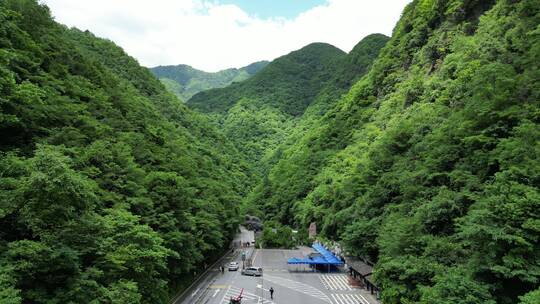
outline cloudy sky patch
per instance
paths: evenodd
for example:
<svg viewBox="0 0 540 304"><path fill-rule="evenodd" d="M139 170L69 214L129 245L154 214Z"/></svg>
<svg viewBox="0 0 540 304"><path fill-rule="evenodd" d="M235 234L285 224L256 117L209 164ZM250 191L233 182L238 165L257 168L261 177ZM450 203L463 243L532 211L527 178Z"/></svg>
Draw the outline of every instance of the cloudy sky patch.
<svg viewBox="0 0 540 304"><path fill-rule="evenodd" d="M187 64L206 71L215 71L231 67L240 67L259 60L270 60L313 42L328 42L348 52L357 42L370 33L383 33L389 36L404 7L411 0L274 0L275 6L268 0L103 0L41 0L49 6L58 22L84 30L89 30L98 36L110 39L122 47L144 66Z"/></svg>

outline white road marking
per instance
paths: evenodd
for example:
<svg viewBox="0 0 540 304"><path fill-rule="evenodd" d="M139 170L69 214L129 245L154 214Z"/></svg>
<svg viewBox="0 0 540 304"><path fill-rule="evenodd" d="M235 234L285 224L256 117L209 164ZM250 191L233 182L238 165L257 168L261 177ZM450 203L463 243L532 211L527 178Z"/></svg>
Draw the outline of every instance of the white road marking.
<svg viewBox="0 0 540 304"><path fill-rule="evenodd" d="M343 301L341 299L337 298L335 294L331 294L331 296L334 302L338 304L343 304Z"/></svg>
<svg viewBox="0 0 540 304"><path fill-rule="evenodd" d="M273 283L290 289L299 292L319 299L329 303L333 303L328 296L318 289L310 285L296 281L285 278L267 275L263 277L268 281Z"/></svg>
<svg viewBox="0 0 540 304"><path fill-rule="evenodd" d="M255 263L257 256L259 252L259 249L254 249L255 251L255 253L252 258L252 264L255 265Z"/></svg>
<svg viewBox="0 0 540 304"><path fill-rule="evenodd" d="M338 290L343 290L343 289L338 280L333 276L324 276L331 287L331 289Z"/></svg>
<svg viewBox="0 0 540 304"><path fill-rule="evenodd" d="M216 289L212 297L212 298L216 298L215 297L220 291L220 289Z"/></svg>
<svg viewBox="0 0 540 304"><path fill-rule="evenodd" d="M348 282L348 276L343 274L321 274L323 275L319 275L319 277L322 283L326 289L331 290L337 290L348 291L353 290L350 286Z"/></svg>
<svg viewBox="0 0 540 304"><path fill-rule="evenodd" d="M244 290L244 291L241 298L247 302L254 302L264 304L275 304L273 301L266 299L252 293L251 293ZM228 304L231 297L235 297L239 295L241 291L241 288L230 286L220 303L223 304Z"/></svg>
<svg viewBox="0 0 540 304"><path fill-rule="evenodd" d="M223 296L221 301L219 302L222 303L227 303L228 301L228 299L226 299L226 297L229 292L231 288L231 287L230 285L227 289L227 290ZM226 300L227 302L225 302Z"/></svg>
<svg viewBox="0 0 540 304"><path fill-rule="evenodd" d="M257 284L256 288L261 289L265 291L269 291L268 292L270 291L268 289L264 289L262 285L261 284Z"/></svg>
<svg viewBox="0 0 540 304"><path fill-rule="evenodd" d="M361 303L361 299L355 295L351 294L347 294L346 296L352 304L353 303L359 303L356 301L360 301Z"/></svg>
<svg viewBox="0 0 540 304"><path fill-rule="evenodd" d="M360 294L359 293L359 297L362 299L363 303L368 304L370 304L368 300L363 296Z"/></svg>
<svg viewBox="0 0 540 304"><path fill-rule="evenodd" d="M331 294L332 299L334 304L369 304L369 303L362 295L358 294L352 294L348 293L350 294Z"/></svg>

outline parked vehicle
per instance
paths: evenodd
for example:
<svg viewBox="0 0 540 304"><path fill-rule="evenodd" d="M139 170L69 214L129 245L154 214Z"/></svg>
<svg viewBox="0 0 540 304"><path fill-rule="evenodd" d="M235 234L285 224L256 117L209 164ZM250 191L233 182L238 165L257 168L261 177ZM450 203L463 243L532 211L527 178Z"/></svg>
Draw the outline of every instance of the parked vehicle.
<svg viewBox="0 0 540 304"><path fill-rule="evenodd" d="M263 269L259 267L248 267L244 269L241 272L242 275L253 276L262 276L263 272Z"/></svg>
<svg viewBox="0 0 540 304"><path fill-rule="evenodd" d="M228 270L231 271L237 271L239 268L239 263L237 262L230 262L228 266Z"/></svg>

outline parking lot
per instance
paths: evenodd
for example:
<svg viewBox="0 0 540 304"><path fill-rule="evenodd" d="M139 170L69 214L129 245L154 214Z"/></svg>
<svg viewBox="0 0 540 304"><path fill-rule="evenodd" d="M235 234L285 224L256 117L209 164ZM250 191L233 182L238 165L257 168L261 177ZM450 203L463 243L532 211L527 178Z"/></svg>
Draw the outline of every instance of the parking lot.
<svg viewBox="0 0 540 304"><path fill-rule="evenodd" d="M210 280L198 287L194 295L181 303L191 304L196 303L221 304L228 304L230 298L238 295L243 292L243 304L253 303L280 304L290 303L299 304L371 304L378 303L373 296L363 289L356 289L349 286L347 273L332 273L310 272L308 268L288 266L286 262L289 257L300 257L307 253L307 250L256 249L251 248L254 267L263 267L264 273L262 277L244 276L240 274L241 266L239 271L226 271L222 274L219 270L219 266L214 269ZM226 261L237 260L242 266L241 255L237 254ZM274 290L274 299L271 300L269 290L271 286Z"/></svg>

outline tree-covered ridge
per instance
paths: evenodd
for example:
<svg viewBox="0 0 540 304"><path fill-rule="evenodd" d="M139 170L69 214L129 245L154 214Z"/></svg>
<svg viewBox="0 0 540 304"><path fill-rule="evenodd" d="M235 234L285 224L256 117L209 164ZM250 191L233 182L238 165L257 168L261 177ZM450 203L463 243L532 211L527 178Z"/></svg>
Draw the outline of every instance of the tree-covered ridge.
<svg viewBox="0 0 540 304"><path fill-rule="evenodd" d="M383 292L383 303L517 303L531 303L538 299L540 280L540 96L538 59L540 55L540 4L534 0L512 1L416 0L407 7L391 38L368 74L355 84L348 94L294 145L281 151L275 164L250 196L250 201L270 218L302 228L316 220L325 236L343 240L349 251L377 262L375 277Z"/></svg>
<svg viewBox="0 0 540 304"><path fill-rule="evenodd" d="M153 75L111 42L94 37L91 33L66 28L53 21L47 8L31 0L0 0L0 173L0 303L166 303L179 284L189 278L202 262L223 250L238 224L238 205L248 180L243 162L234 148L202 118L188 109L162 86Z"/></svg>
<svg viewBox="0 0 540 304"><path fill-rule="evenodd" d="M239 82L250 78L267 65L268 61L259 61L238 69L234 68L228 69L213 73L198 70L188 65L162 66L155 67L150 69L153 74L158 77L168 90L173 93L183 101L189 100L193 95L206 90L225 87L235 82Z"/></svg>
<svg viewBox="0 0 540 304"><path fill-rule="evenodd" d="M205 91L195 95L188 102L190 107L205 113L224 113L234 106L241 99L245 97L251 99L253 104L259 106L271 106L288 115L300 116L316 95L321 87L331 76L335 70L338 61L347 55L342 51L328 44L320 43L313 43L299 50L292 52L273 61L253 77L245 81L233 84L224 88Z"/></svg>
<svg viewBox="0 0 540 304"><path fill-rule="evenodd" d="M274 159L279 157L277 147L281 149L294 141L305 130L309 129L312 123L322 116L339 97L349 88L350 84L366 73L388 39L385 35L375 34L365 38L348 54L328 44L314 43L275 60L268 65L252 78L225 88L201 92L188 101L188 105L208 115L224 132L227 137L231 140L257 172L263 172ZM294 132L295 138L289 137Z"/></svg>

